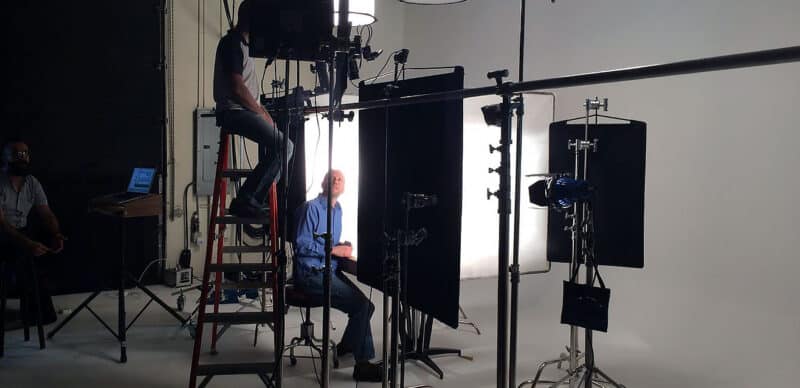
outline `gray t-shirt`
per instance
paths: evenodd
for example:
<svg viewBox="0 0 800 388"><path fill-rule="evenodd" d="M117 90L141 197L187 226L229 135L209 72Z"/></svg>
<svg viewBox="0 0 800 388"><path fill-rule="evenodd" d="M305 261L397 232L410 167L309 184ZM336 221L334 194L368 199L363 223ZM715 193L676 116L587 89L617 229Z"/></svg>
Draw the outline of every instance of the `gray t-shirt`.
<svg viewBox="0 0 800 388"><path fill-rule="evenodd" d="M232 73L241 74L247 88L255 100L258 101L259 91L259 83L255 68L255 60L249 56L249 48L239 31L231 30L221 39L217 47L215 60L213 85L214 89L214 97L217 111L234 110L242 110L246 109L236 97L233 92L233 86L230 79Z"/></svg>
<svg viewBox="0 0 800 388"><path fill-rule="evenodd" d="M17 229L23 228L27 226L27 219L31 209L35 206L46 205L48 204L46 195L39 181L31 175L25 177L18 193L13 186L7 173L0 171L0 207L2 209L5 220L13 227Z"/></svg>

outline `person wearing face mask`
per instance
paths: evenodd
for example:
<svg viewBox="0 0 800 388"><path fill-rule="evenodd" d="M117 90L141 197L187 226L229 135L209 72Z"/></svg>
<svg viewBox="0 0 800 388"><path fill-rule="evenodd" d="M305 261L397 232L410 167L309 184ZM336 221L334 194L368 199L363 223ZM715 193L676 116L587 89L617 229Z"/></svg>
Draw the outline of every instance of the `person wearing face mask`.
<svg viewBox="0 0 800 388"><path fill-rule="evenodd" d="M47 197L40 183L30 172L31 154L28 145L20 139L9 139L2 147L2 165L0 169L0 261L12 266L18 259L35 258L49 254L56 254L63 250L65 237L61 233L58 220L48 205ZM56 320L51 298L46 290L48 285L40 283L40 302L43 323L50 323ZM28 217L31 212L38 217L42 230L35 236L28 226ZM17 276L17 284L24 278ZM28 320L32 324L32 316Z"/></svg>

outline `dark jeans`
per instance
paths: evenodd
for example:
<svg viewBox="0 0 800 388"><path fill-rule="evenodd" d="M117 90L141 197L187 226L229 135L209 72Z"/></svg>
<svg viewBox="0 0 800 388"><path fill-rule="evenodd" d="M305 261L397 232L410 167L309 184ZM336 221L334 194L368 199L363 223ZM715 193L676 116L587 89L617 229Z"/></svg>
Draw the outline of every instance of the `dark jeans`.
<svg viewBox="0 0 800 388"><path fill-rule="evenodd" d="M371 317L374 311L374 305L351 281L342 274L338 272L331 277L331 301L332 307L348 314L348 322L341 341L342 346L352 349L354 357L357 362L368 361L375 357L375 353L370 322ZM315 297L323 298L323 272L316 270L311 270L295 275L294 284L305 292Z"/></svg>
<svg viewBox="0 0 800 388"><path fill-rule="evenodd" d="M236 197L254 206L263 207L266 203L268 191L272 183L279 179L282 165L281 159L284 134L268 123L259 115L248 110L230 110L218 112L218 124L228 133L240 135L259 144L260 155L258 164L248 176ZM289 140L287 152L289 160L292 156L294 145Z"/></svg>

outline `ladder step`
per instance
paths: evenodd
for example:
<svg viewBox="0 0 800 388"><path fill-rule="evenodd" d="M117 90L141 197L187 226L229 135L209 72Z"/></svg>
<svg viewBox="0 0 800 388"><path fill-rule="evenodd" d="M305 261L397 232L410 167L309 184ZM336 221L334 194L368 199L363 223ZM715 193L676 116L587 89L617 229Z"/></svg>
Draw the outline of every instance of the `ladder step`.
<svg viewBox="0 0 800 388"><path fill-rule="evenodd" d="M237 254L242 253L242 254L247 253L266 253L270 251L268 246L261 245L259 246L224 246L222 250L223 253Z"/></svg>
<svg viewBox="0 0 800 388"><path fill-rule="evenodd" d="M275 269L271 263L225 263L223 264L208 264L208 272L259 272L257 271L266 272L271 272Z"/></svg>
<svg viewBox="0 0 800 388"><path fill-rule="evenodd" d="M261 281L256 281L248 280L250 281L228 282L222 283L222 289L258 289L271 288L271 285L269 283Z"/></svg>
<svg viewBox="0 0 800 388"><path fill-rule="evenodd" d="M271 222L268 217L242 217L226 215L222 217L214 217L214 222L217 224L224 224L228 225L237 224L246 224L263 225L267 225Z"/></svg>
<svg viewBox="0 0 800 388"><path fill-rule="evenodd" d="M240 324L249 324L272 323L274 320L274 312L227 312L225 313L206 313L204 321L207 323L217 323Z"/></svg>
<svg viewBox="0 0 800 388"><path fill-rule="evenodd" d="M255 374L272 374L275 367L275 363L268 362L270 363L246 363L224 364L201 364L197 366L197 375L201 376L222 375Z"/></svg>
<svg viewBox="0 0 800 388"><path fill-rule="evenodd" d="M222 172L223 177L233 179L241 179L246 177L252 170L246 169L227 169Z"/></svg>

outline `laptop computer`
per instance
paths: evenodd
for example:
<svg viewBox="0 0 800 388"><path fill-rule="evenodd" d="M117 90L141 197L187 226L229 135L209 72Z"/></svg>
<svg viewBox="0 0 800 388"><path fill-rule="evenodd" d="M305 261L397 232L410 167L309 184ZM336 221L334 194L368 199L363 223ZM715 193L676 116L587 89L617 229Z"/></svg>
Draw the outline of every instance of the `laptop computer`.
<svg viewBox="0 0 800 388"><path fill-rule="evenodd" d="M134 168L128 187L126 192L115 193L104 198L104 202L112 202L120 204L126 203L138 198L149 195L155 176L155 168Z"/></svg>

